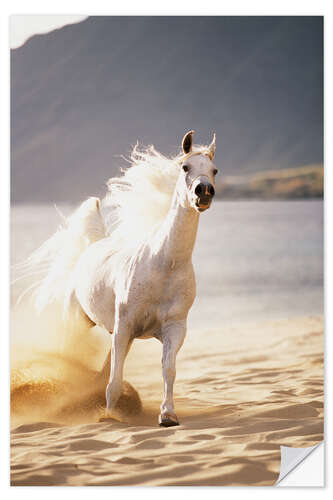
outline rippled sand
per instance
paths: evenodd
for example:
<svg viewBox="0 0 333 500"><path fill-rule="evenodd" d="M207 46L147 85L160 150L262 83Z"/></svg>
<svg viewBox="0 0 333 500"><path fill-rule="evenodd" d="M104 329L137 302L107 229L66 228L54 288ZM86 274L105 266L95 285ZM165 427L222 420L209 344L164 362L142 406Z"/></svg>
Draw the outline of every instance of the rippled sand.
<svg viewBox="0 0 333 500"><path fill-rule="evenodd" d="M165 429L157 427L157 417L162 391L162 381L160 365L161 350L157 340L136 341L128 357L125 378L136 388L126 385L116 421L97 423L103 411L103 388L93 384L93 373L76 366L71 385L55 378L42 381L29 379L26 374L14 374L12 390L11 485L273 485L279 475L280 445L303 447L315 445L323 439L323 321L319 316L236 326L208 331L188 337L179 355L175 395L177 412L181 422L179 427ZM59 366L59 359L53 358L54 365ZM136 390L140 395L143 407L140 412L140 400ZM64 369L69 361L63 361Z"/></svg>

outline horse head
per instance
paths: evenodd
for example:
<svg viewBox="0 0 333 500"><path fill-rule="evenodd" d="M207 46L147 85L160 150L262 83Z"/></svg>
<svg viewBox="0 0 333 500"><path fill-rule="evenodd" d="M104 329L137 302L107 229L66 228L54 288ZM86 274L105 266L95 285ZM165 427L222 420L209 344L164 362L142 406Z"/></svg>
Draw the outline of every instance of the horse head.
<svg viewBox="0 0 333 500"><path fill-rule="evenodd" d="M182 141L182 154L180 157L181 175L183 180L182 184L188 204L194 209L199 212L203 212L210 207L213 198L215 194L215 177L218 171L213 163L216 147L216 138L215 133L212 141L208 147L203 147L193 148L193 137L194 131L188 131L185 135Z"/></svg>

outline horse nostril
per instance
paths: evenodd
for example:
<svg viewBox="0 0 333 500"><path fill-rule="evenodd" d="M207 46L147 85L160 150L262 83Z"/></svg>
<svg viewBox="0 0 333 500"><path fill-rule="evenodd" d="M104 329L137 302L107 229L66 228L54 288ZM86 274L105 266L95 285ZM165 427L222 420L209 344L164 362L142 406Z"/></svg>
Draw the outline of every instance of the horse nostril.
<svg viewBox="0 0 333 500"><path fill-rule="evenodd" d="M201 196L202 195L204 191L203 189L203 185L204 184L200 183L196 186L195 190L195 194L198 196Z"/></svg>
<svg viewBox="0 0 333 500"><path fill-rule="evenodd" d="M195 194L200 198L204 198L213 197L215 193L215 190L212 184L208 183L199 183L195 188Z"/></svg>

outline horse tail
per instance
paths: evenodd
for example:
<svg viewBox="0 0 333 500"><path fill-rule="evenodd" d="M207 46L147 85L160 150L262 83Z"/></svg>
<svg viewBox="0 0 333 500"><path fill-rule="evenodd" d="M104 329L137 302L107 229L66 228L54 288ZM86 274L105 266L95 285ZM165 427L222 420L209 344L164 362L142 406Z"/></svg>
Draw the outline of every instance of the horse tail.
<svg viewBox="0 0 333 500"><path fill-rule="evenodd" d="M34 306L40 314L49 304L58 303L62 305L69 280L72 272L79 258L89 245L105 237L105 229L103 219L100 210L100 199L92 197L82 203L70 217L66 218L61 214L62 223L58 230L46 241L20 266L19 272L23 278L39 275L39 280L34 282L20 297L31 290Z"/></svg>

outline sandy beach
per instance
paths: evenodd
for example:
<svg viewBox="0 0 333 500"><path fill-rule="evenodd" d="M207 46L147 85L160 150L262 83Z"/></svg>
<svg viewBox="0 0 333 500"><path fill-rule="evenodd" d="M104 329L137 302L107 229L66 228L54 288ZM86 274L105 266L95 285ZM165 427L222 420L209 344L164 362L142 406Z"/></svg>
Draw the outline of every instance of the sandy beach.
<svg viewBox="0 0 333 500"><path fill-rule="evenodd" d="M155 339L134 341L125 366L125 392L121 399L116 421L99 423L105 404L105 384L97 384L95 377L102 364L111 341L109 334L93 331L89 337L79 338L75 348L65 355L57 350L62 332L51 327L58 323L54 317L33 320L31 305L15 306L17 289L13 289L11 331L12 352L11 483L17 485L271 485L277 480L280 467L280 445L303 447L315 445L323 439L323 355L324 351L323 324L322 202L217 202L200 224L194 258L197 282L197 297L189 316L187 338L178 355L175 394L176 409L181 426L167 429L157 427L157 419L162 396L161 345ZM22 260L57 227L58 216L53 207L22 207L12 210L12 235L13 263ZM71 207L60 207L65 214L70 213Z"/></svg>
<svg viewBox="0 0 333 500"><path fill-rule="evenodd" d="M308 448L324 440L324 285L323 16L217 15L188 15L181 5L181 15L151 16L138 5L135 16L15 15L10 16L10 241L10 486L275 486L280 474L281 446ZM106 395L111 416L106 411Z"/></svg>
<svg viewBox="0 0 333 500"><path fill-rule="evenodd" d="M160 370L160 344L155 340L136 341L127 360L125 378L140 394L143 408L140 412L136 393L128 387L117 421L99 423L98 418L102 413L102 394L87 384L76 393L76 405L73 398L61 407L50 405L49 387L36 389L12 395L11 485L273 485L278 478L280 462L280 445L303 447L315 445L323 439L323 320L319 317L302 317L294 319L247 324L209 331L191 337L190 333L179 355L175 399L181 426L172 428L158 428L157 418L162 390L162 380ZM40 399L33 398L39 390Z"/></svg>

